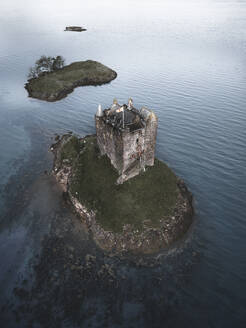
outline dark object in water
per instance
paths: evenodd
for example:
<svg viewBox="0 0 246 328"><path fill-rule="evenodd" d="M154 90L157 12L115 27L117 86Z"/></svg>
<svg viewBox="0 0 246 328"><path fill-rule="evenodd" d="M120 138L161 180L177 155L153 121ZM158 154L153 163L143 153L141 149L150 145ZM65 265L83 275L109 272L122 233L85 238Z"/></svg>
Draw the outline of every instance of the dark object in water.
<svg viewBox="0 0 246 328"><path fill-rule="evenodd" d="M65 30L66 31L76 31L77 32L86 31L86 29L82 27L78 26L67 26Z"/></svg>

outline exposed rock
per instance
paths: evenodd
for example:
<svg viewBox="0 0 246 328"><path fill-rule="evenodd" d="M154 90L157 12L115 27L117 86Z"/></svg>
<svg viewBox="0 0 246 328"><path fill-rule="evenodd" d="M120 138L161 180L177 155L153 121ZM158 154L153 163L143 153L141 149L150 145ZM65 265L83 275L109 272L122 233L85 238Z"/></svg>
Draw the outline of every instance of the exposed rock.
<svg viewBox="0 0 246 328"><path fill-rule="evenodd" d="M87 254L85 258L86 263L90 262L94 262L96 259L96 257L90 254Z"/></svg>
<svg viewBox="0 0 246 328"><path fill-rule="evenodd" d="M73 31L78 32L84 31L88 30L84 28L79 26L67 26L65 30L66 31Z"/></svg>

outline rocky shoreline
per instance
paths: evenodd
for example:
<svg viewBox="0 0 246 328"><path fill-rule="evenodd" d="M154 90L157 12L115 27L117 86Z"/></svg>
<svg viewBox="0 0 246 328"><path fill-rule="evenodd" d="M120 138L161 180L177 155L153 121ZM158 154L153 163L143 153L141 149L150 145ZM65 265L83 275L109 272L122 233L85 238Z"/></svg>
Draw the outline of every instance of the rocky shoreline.
<svg viewBox="0 0 246 328"><path fill-rule="evenodd" d="M50 72L46 72L42 74L37 78L31 78L24 86L28 93L29 97L35 98L46 101L53 102L61 99L66 97L70 93L72 93L75 88L81 86L97 86L109 83L117 77L117 73L115 71L100 63L95 61L87 60L88 61L75 62L69 65L65 66L57 71Z"/></svg>
<svg viewBox="0 0 246 328"><path fill-rule="evenodd" d="M79 215L98 246L105 251L116 254L122 254L126 253L137 254L152 254L169 247L176 241L180 239L188 230L192 222L193 213L192 200L192 195L187 188L183 180L177 178L177 186L179 190L175 207L172 215L160 218L160 225L157 227L151 226L151 223L146 220L143 224L143 229L136 229L130 223L123 226L122 232L106 231L97 221L96 210L90 210L85 207L71 191L70 185L73 174L73 166L65 160L61 163L59 159L62 148L72 135L64 135L56 144L52 145L51 150L55 156L54 161L53 172L58 182L62 187L67 199L75 210ZM83 142L87 137L80 139Z"/></svg>

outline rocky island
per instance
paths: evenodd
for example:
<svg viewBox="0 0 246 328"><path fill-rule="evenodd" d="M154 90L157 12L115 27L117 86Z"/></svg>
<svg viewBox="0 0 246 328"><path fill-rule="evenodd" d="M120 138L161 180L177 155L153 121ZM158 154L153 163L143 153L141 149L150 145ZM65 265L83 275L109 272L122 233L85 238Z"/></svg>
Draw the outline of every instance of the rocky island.
<svg viewBox="0 0 246 328"><path fill-rule="evenodd" d="M87 29L80 26L67 26L65 29L65 31L71 31L80 32L88 30Z"/></svg>
<svg viewBox="0 0 246 328"><path fill-rule="evenodd" d="M29 96L35 98L52 102L59 100L65 97L70 93L77 87L82 86L94 85L95 86L104 84L108 83L117 77L117 73L113 70L102 64L98 62L90 60L75 62L60 69L54 71L48 72L44 72L37 77L29 79L25 86L25 87L28 92Z"/></svg>
<svg viewBox="0 0 246 328"><path fill-rule="evenodd" d="M157 117L153 112L144 107L140 110L133 107L131 98L127 105L120 106L116 100L110 108L103 110L100 105L95 116L96 128L96 134L80 138L71 134L63 135L51 148L55 156L53 172L57 180L62 186L64 192L97 244L104 250L116 253L128 252L136 254L151 254L169 246L182 237L189 228L192 222L193 211L192 204L192 196L182 180L178 178L166 164L155 158L155 149L157 126Z"/></svg>

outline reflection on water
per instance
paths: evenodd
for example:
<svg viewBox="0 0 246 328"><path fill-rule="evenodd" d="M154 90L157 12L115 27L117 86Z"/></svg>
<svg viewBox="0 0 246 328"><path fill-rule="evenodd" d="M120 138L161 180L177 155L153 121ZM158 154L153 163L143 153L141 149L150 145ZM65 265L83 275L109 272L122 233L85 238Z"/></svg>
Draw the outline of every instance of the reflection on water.
<svg viewBox="0 0 246 328"><path fill-rule="evenodd" d="M36 236L30 226L40 229L40 235L45 235L49 228L45 212L41 212L40 219L27 212L36 197L40 197L40 185L34 183L51 165L51 156L46 153L54 133L70 131L83 135L94 133L93 116L99 102L107 107L115 96L122 103L132 96L137 107L144 105L154 109L159 118L157 156L167 162L186 182L194 194L196 211L196 224L182 262L182 256L174 256L174 263L164 258L158 274L166 277L157 289L149 281L153 271L134 270L134 274L126 275L133 285L131 290L127 282L127 297L120 288L116 297L123 303L121 308L122 322L129 326L143 326L152 320L156 327L164 319L168 327L177 327L187 321L191 327L241 327L245 321L246 293L245 270L245 241L246 227L245 216L246 154L245 150L246 128L245 57L246 5L239 1L156 1L150 3L146 1L92 1L86 5L74 0L65 5L57 2L43 1L39 4L27 0L21 2L1 3L0 91L0 222L1 264L0 282L5 294L23 270L23 266L32 256L32 246ZM86 59L98 60L117 71L119 77L111 83L100 87L78 88L66 98L58 102L48 103L28 98L24 85L29 67L43 54L53 56L62 54L68 62ZM84 33L63 33L66 25L83 25L89 29ZM16 246L29 248L18 261ZM47 187L50 201L40 207L52 208L52 188ZM168 301L161 302L161 296L169 285ZM142 301L134 299L133 295L136 290ZM199 260L192 261L193 252L199 255ZM149 305L152 293L154 307ZM185 263L190 263L189 269L185 271ZM12 268L14 273L8 275L8 268ZM148 287L143 295L144 283ZM121 270L131 270L123 265ZM99 301L104 302L103 295Z"/></svg>

